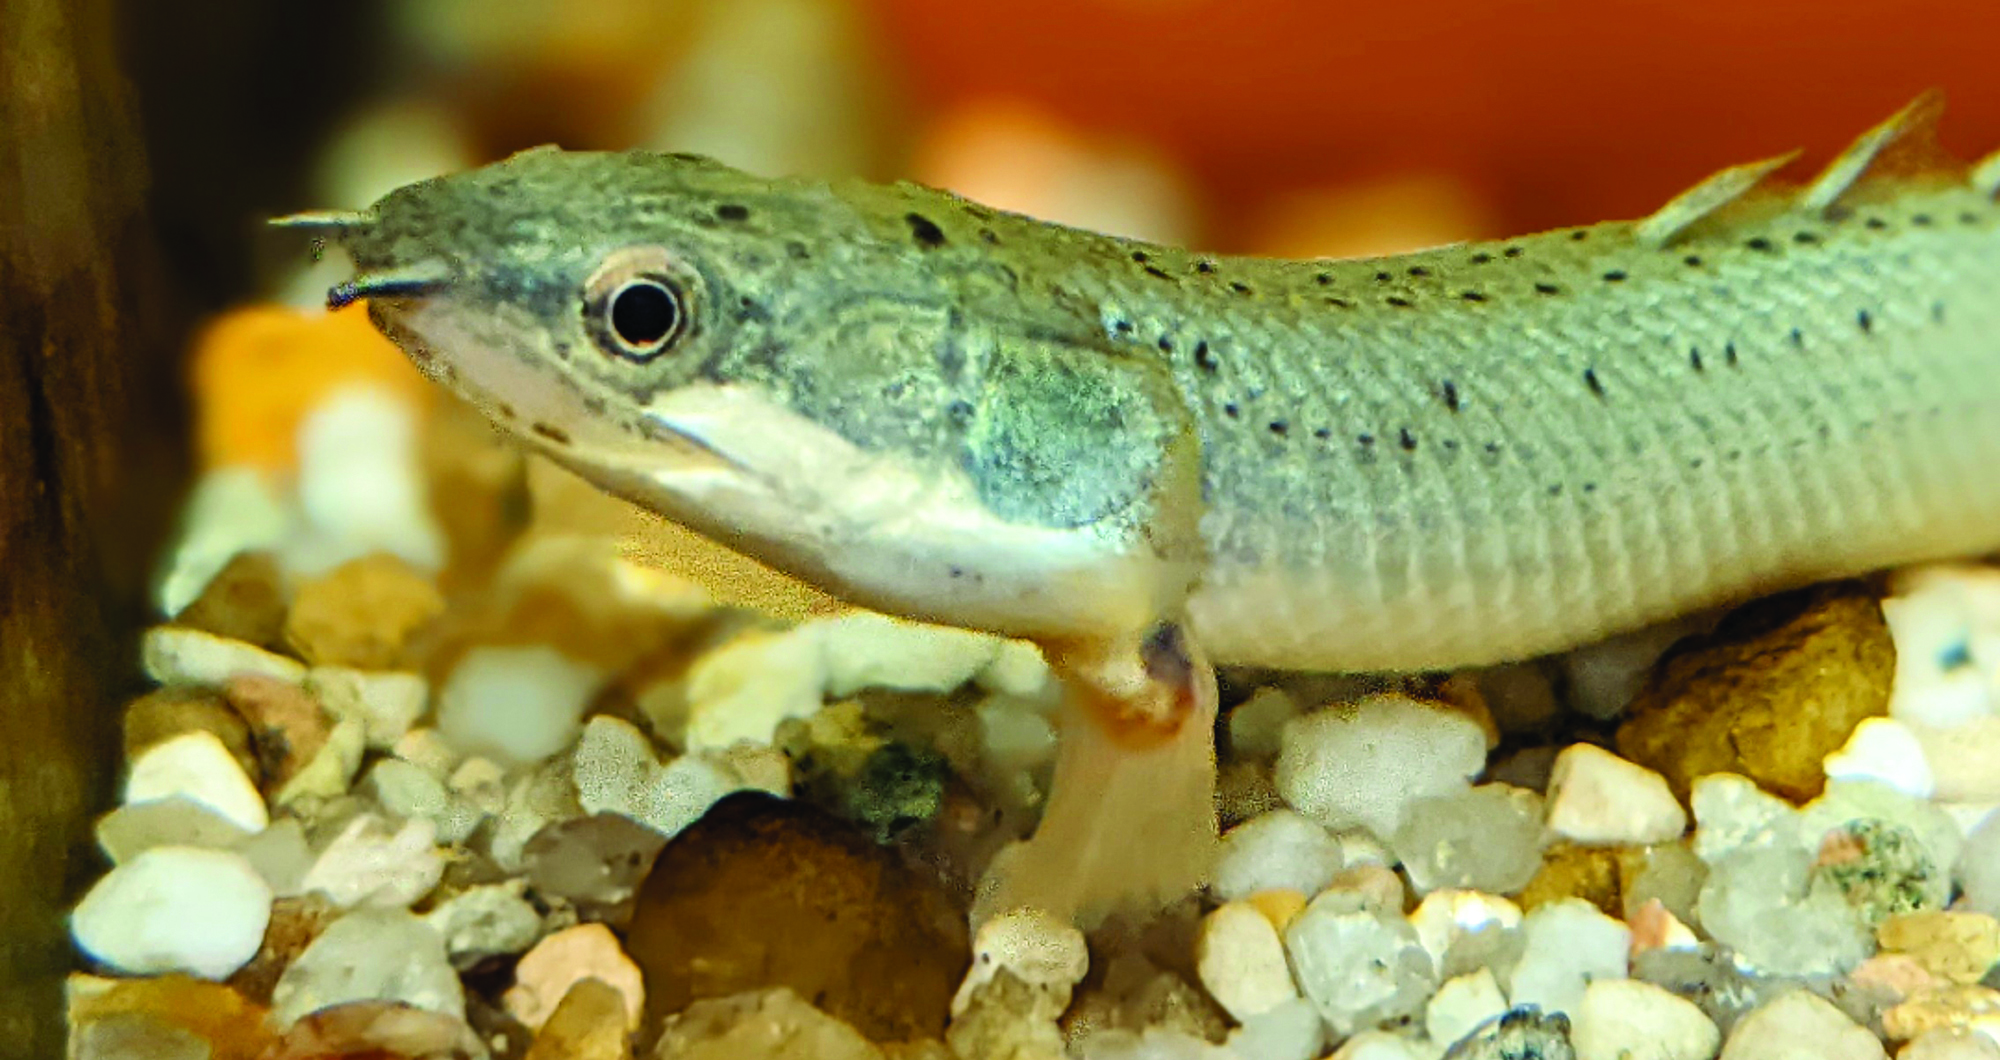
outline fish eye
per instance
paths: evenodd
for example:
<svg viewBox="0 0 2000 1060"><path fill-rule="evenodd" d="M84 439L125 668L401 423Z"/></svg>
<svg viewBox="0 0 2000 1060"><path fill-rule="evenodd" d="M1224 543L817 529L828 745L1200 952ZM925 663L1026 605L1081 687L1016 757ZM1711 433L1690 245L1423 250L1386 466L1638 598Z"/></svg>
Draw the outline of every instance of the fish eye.
<svg viewBox="0 0 2000 1060"><path fill-rule="evenodd" d="M640 365L649 362L674 345L688 329L691 312L690 301L676 262L663 248L645 247L624 249L610 256L586 285L583 304L586 326L602 352Z"/></svg>

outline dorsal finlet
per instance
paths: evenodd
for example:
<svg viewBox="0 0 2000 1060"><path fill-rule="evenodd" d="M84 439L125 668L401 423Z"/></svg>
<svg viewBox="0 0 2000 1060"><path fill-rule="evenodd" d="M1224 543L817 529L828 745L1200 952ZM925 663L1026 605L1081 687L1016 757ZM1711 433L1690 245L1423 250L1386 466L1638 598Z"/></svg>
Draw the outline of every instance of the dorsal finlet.
<svg viewBox="0 0 2000 1060"><path fill-rule="evenodd" d="M1667 245L1697 222L1740 198L1772 174L1795 159L1800 152L1794 152L1760 161L1736 165L1717 172L1676 197L1636 225L1634 236L1643 243L1658 247Z"/></svg>
<svg viewBox="0 0 2000 1060"><path fill-rule="evenodd" d="M2000 151L1995 151L1973 165L1968 179L1975 190L1990 198L2000 197Z"/></svg>
<svg viewBox="0 0 2000 1060"><path fill-rule="evenodd" d="M1931 161L1937 153L1935 132L1944 107L1944 95L1939 89L1931 89L1923 93L1888 119L1863 134L1839 156L1801 193L1799 204L1803 209L1817 211L1833 206L1870 174L1881 172L1893 161L1904 160L1917 165Z"/></svg>

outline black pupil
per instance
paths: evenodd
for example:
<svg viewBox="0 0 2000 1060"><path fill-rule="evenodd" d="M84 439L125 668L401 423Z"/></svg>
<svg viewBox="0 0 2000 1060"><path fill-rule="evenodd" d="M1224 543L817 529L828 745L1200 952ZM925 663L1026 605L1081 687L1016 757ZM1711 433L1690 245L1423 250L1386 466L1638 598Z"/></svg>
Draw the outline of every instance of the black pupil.
<svg viewBox="0 0 2000 1060"><path fill-rule="evenodd" d="M615 294L610 307L610 321L615 335L626 344L637 347L649 347L657 344L672 334L678 322L679 310L673 294L662 284L652 279L629 283Z"/></svg>

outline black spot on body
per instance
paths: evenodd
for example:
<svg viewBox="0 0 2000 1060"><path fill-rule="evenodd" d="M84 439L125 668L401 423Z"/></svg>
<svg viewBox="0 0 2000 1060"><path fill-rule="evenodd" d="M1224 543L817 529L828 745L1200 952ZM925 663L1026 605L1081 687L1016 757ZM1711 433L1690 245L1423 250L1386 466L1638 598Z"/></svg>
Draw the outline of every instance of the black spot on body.
<svg viewBox="0 0 2000 1060"><path fill-rule="evenodd" d="M565 431L552 425L537 421L530 425L532 432L556 444L566 446L571 445L571 438Z"/></svg>
<svg viewBox="0 0 2000 1060"><path fill-rule="evenodd" d="M1313 429L1313 438L1323 440L1330 438L1332 433L1330 428L1321 427Z"/></svg>
<svg viewBox="0 0 2000 1060"><path fill-rule="evenodd" d="M1458 392L1454 383L1449 379L1442 381L1441 390L1441 396L1447 408L1456 414L1460 409L1460 401Z"/></svg>
<svg viewBox="0 0 2000 1060"><path fill-rule="evenodd" d="M748 220L750 213L747 207L739 204L727 203L716 206L715 216L721 220L731 222L742 222Z"/></svg>
<svg viewBox="0 0 2000 1060"><path fill-rule="evenodd" d="M794 240L787 242L786 249L788 256L795 260L810 260L810 251L804 243Z"/></svg>
<svg viewBox="0 0 2000 1060"><path fill-rule="evenodd" d="M1725 360L1728 365L1732 367L1737 366L1739 362L1738 352L1733 342L1730 342L1725 344Z"/></svg>
<svg viewBox="0 0 2000 1060"><path fill-rule="evenodd" d="M1284 421L1272 421L1267 425L1269 431L1274 435L1281 437L1287 436L1289 431L1289 425Z"/></svg>
<svg viewBox="0 0 2000 1060"><path fill-rule="evenodd" d="M1703 263L1703 259L1698 255L1688 255L1683 258L1684 264L1690 267L1700 267Z"/></svg>
<svg viewBox="0 0 2000 1060"><path fill-rule="evenodd" d="M1157 345L1160 350L1164 352L1172 352L1173 348L1173 342L1171 338L1167 336L1161 336L1157 341Z"/></svg>
<svg viewBox="0 0 2000 1060"><path fill-rule="evenodd" d="M1802 348L1803 344L1803 335L1801 329L1795 327L1789 330L1789 341L1796 347Z"/></svg>
<svg viewBox="0 0 2000 1060"><path fill-rule="evenodd" d="M1583 374L1583 378L1591 392L1601 398L1605 396L1604 388L1593 368L1587 368Z"/></svg>
<svg viewBox="0 0 2000 1060"><path fill-rule="evenodd" d="M1379 271L1374 274L1374 279L1378 282L1387 282L1393 278L1392 273L1385 271Z"/></svg>
<svg viewBox="0 0 2000 1060"><path fill-rule="evenodd" d="M1769 251L1773 249L1774 245L1768 238L1762 237L1753 237L1745 242L1745 246L1751 250L1760 251Z"/></svg>
<svg viewBox="0 0 2000 1060"><path fill-rule="evenodd" d="M913 212L906 214L905 219L911 230L912 236L917 245L927 250L943 246L946 242L946 236L940 227L933 221L919 213Z"/></svg>
<svg viewBox="0 0 2000 1060"><path fill-rule="evenodd" d="M1873 327L1873 320L1870 312L1866 309L1857 310L1856 318L1856 322L1861 331L1865 333L1872 333Z"/></svg>
<svg viewBox="0 0 2000 1060"><path fill-rule="evenodd" d="M1911 224L1918 226L1928 226L1932 224L1933 219L1930 215L1923 213L1918 213L1911 216Z"/></svg>
<svg viewBox="0 0 2000 1060"><path fill-rule="evenodd" d="M1204 260L1196 262L1196 272L1203 274L1212 274L1215 270L1216 266L1212 261Z"/></svg>
<svg viewBox="0 0 2000 1060"><path fill-rule="evenodd" d="M1231 281L1229 284L1230 289L1236 294L1248 296L1254 293L1252 289L1247 285L1237 281Z"/></svg>
<svg viewBox="0 0 2000 1060"><path fill-rule="evenodd" d="M1147 275L1160 280L1172 280L1171 276L1163 270L1154 265L1146 265L1143 270Z"/></svg>
<svg viewBox="0 0 2000 1060"><path fill-rule="evenodd" d="M1794 242L1802 245L1811 245L1819 242L1819 237L1814 233L1807 231L1801 231L1794 234L1793 239Z"/></svg>
<svg viewBox="0 0 2000 1060"><path fill-rule="evenodd" d="M1130 335L1134 330L1134 326L1131 321L1121 319L1114 322L1114 330L1121 335Z"/></svg>
<svg viewBox="0 0 2000 1060"><path fill-rule="evenodd" d="M1510 259L1520 257L1524 250L1518 246L1509 246L1503 250L1503 256Z"/></svg>
<svg viewBox="0 0 2000 1060"><path fill-rule="evenodd" d="M1371 433L1362 433L1357 436L1357 443L1365 447L1374 445L1376 439Z"/></svg>
<svg viewBox="0 0 2000 1060"><path fill-rule="evenodd" d="M1554 295L1560 293L1560 288L1554 284L1543 282L1537 282L1534 286L1535 291L1539 294L1546 295Z"/></svg>
<svg viewBox="0 0 2000 1060"><path fill-rule="evenodd" d="M1193 354L1196 366L1203 371L1211 374L1217 371L1219 364L1213 355L1206 340L1197 341Z"/></svg>
<svg viewBox="0 0 2000 1060"><path fill-rule="evenodd" d="M1389 296L1384 300L1388 305L1399 308L1411 308L1412 304L1409 300L1398 296Z"/></svg>
<svg viewBox="0 0 2000 1060"><path fill-rule="evenodd" d="M1589 238L1589 230L1579 229L1572 232L1569 238L1573 241L1583 241Z"/></svg>
<svg viewBox="0 0 2000 1060"><path fill-rule="evenodd" d="M1355 304L1344 298L1329 296L1324 299L1325 303L1331 306L1342 309L1352 309Z"/></svg>
<svg viewBox="0 0 2000 1060"><path fill-rule="evenodd" d="M1147 263L1149 259L1147 254L1143 251L1134 250L1131 254L1131 260L1142 265Z"/></svg>
<svg viewBox="0 0 2000 1060"><path fill-rule="evenodd" d="M998 236L991 228L981 228L978 233L979 238L983 241L991 245L997 245L1001 242Z"/></svg>
<svg viewBox="0 0 2000 1060"><path fill-rule="evenodd" d="M1412 266L1406 270L1409 276L1420 278L1430 276L1430 270L1422 266Z"/></svg>
<svg viewBox="0 0 2000 1060"><path fill-rule="evenodd" d="M1870 216L1864 220L1864 226L1872 230L1881 230L1887 227L1886 221L1879 217Z"/></svg>
<svg viewBox="0 0 2000 1060"><path fill-rule="evenodd" d="M1401 448L1407 451L1414 451L1417 446L1417 440L1408 427L1399 428L1398 442Z"/></svg>
<svg viewBox="0 0 2000 1060"><path fill-rule="evenodd" d="M1474 290L1468 290L1461 293L1461 299L1465 301L1478 303L1487 301L1486 295L1481 292Z"/></svg>
<svg viewBox="0 0 2000 1060"><path fill-rule="evenodd" d="M1699 348L1690 348L1690 363L1692 367L1696 372L1700 372L1704 370L1703 362Z"/></svg>
<svg viewBox="0 0 2000 1060"><path fill-rule="evenodd" d="M1330 285L1333 281L1333 276L1327 272L1319 272L1316 277L1316 282L1323 286Z"/></svg>
<svg viewBox="0 0 2000 1060"><path fill-rule="evenodd" d="M1470 262L1475 265L1488 263L1492 261L1492 254L1484 252L1479 252L1470 256Z"/></svg>
<svg viewBox="0 0 2000 1060"><path fill-rule="evenodd" d="M1240 417L1240 409L1238 405L1232 402L1224 404L1223 409L1226 416L1232 419Z"/></svg>
<svg viewBox="0 0 2000 1060"><path fill-rule="evenodd" d="M1621 270L1610 270L1602 274L1602 279L1607 282L1621 282L1627 279L1627 273Z"/></svg>

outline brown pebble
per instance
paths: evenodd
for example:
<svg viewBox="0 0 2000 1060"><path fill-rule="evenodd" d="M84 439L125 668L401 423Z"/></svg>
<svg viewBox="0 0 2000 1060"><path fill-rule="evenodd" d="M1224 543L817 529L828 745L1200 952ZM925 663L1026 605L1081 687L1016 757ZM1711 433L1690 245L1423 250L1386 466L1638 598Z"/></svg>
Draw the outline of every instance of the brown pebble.
<svg viewBox="0 0 2000 1060"><path fill-rule="evenodd" d="M190 1033L208 1046L207 1055L214 1060L253 1060L263 1054L273 1038L265 1023L267 1013L262 1005L246 998L229 986L177 974L118 981L103 990L72 990L67 1013L73 1037L90 1025L123 1018L146 1017L156 1023Z"/></svg>
<svg viewBox="0 0 2000 1060"><path fill-rule="evenodd" d="M965 909L925 871L905 864L896 850L872 843L853 826L807 804L744 791L727 797L665 846L640 892L624 947L646 976L648 1025L696 1001L782 985L812 999L829 1015L878 1040L936 1038L942 1034L952 995L970 962Z"/></svg>
<svg viewBox="0 0 2000 1060"><path fill-rule="evenodd" d="M351 561L300 585L288 617L284 638L287 648L312 665L346 666L368 670L405 668L407 647L414 636L444 612L444 599L431 581L401 560L389 554L375 554Z"/></svg>
<svg viewBox="0 0 2000 1060"><path fill-rule="evenodd" d="M1630 707L1616 738L1620 755L1665 775L1676 794L1685 800L1693 779L1710 772L1734 772L1750 777L1763 788L1797 802L1817 797L1824 786L1823 757L1841 747L1861 720L1886 714L1896 654L1875 593L1863 583L1848 581L1775 596L1732 612L1713 633L1680 642L1663 657Z"/></svg>
<svg viewBox="0 0 2000 1060"><path fill-rule="evenodd" d="M260 775L260 767L252 745L249 725L221 696L212 691L186 686L160 688L135 700L126 707L123 717L123 747L127 761L133 761L146 750L157 744L192 731L208 731L217 737L253 780Z"/></svg>
<svg viewBox="0 0 2000 1060"><path fill-rule="evenodd" d="M1515 899L1524 913L1551 902L1570 897L1582 898L1612 917L1623 917L1622 882L1619 851L1614 848L1591 847L1566 841L1554 842L1544 853L1542 865Z"/></svg>
<svg viewBox="0 0 2000 1060"><path fill-rule="evenodd" d="M257 953L227 981L229 986L244 997L260 1005L268 1005L277 982L287 968L343 911L316 893L304 896L279 898L274 902L264 937Z"/></svg>
<svg viewBox="0 0 2000 1060"><path fill-rule="evenodd" d="M282 649L287 610L284 578L274 556L264 551L248 551L237 554L209 582L195 600L174 616L173 623L274 650Z"/></svg>
<svg viewBox="0 0 2000 1060"><path fill-rule="evenodd" d="M249 724L254 751L262 769L263 787L267 794L280 790L301 769L313 760L327 741L331 720L315 699L296 684L263 675L245 673L230 678L222 691L229 705Z"/></svg>

